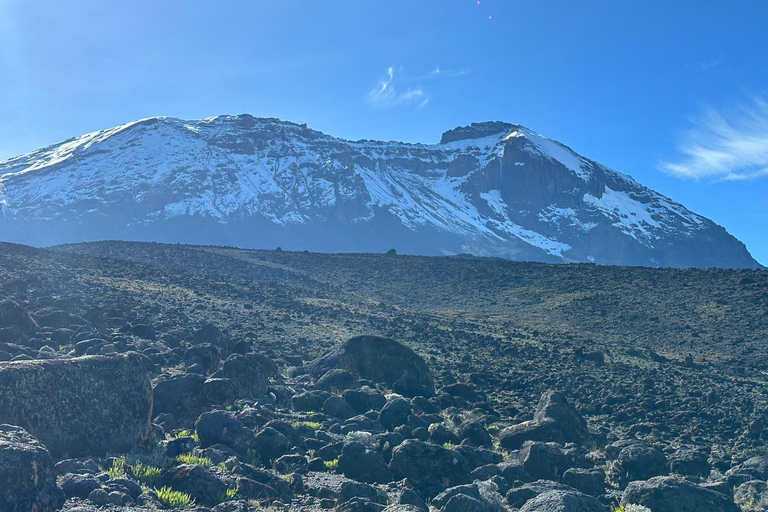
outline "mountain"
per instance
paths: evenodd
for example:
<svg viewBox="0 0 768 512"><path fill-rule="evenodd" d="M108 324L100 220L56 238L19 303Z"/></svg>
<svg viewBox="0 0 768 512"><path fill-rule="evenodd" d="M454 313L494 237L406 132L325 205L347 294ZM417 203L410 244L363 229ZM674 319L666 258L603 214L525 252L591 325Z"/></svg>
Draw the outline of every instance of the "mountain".
<svg viewBox="0 0 768 512"><path fill-rule="evenodd" d="M499 122L478 123L445 132L439 144L342 140L294 123L242 115L187 121L164 117L146 119L77 137L0 163L0 240L38 245L109 239L190 243L337 252L380 252L393 248L402 252L432 255L467 253L524 260L655 266L758 268L744 245L719 226L666 197L523 126Z"/></svg>

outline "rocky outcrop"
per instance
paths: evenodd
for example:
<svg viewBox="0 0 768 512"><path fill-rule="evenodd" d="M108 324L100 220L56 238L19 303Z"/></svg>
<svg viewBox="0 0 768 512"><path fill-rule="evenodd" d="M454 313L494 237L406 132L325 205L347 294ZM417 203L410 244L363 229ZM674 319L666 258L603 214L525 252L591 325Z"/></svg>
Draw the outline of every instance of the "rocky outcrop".
<svg viewBox="0 0 768 512"><path fill-rule="evenodd" d="M147 360L136 352L118 356L89 356L64 360L41 360L0 363L0 422L22 426L39 440L56 456L91 454L126 451L149 435L153 396L147 370Z"/></svg>

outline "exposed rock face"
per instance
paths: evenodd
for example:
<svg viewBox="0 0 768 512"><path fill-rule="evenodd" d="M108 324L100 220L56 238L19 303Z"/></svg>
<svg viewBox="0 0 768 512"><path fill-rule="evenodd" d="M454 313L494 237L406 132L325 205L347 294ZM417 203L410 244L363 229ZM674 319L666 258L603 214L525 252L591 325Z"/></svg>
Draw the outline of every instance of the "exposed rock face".
<svg viewBox="0 0 768 512"><path fill-rule="evenodd" d="M434 394L434 384L431 371L422 358L411 349L400 343L390 339L373 336L360 336L351 339L311 363L308 368L312 374L319 377L334 368L345 369L357 377L387 384L400 393L411 396L420 395L428 396Z"/></svg>
<svg viewBox="0 0 768 512"><path fill-rule="evenodd" d="M60 507L65 496L57 486L51 455L44 446L21 427L9 425L0 425L0 509L4 512L52 512Z"/></svg>
<svg viewBox="0 0 768 512"><path fill-rule="evenodd" d="M525 260L686 267L758 267L744 246L719 226L625 176L577 154L569 148L522 126L499 122L478 123L445 132L440 143L432 145L338 139L293 123L242 115L190 121L168 118L152 118L85 135L0 163L0 229L5 240L38 245L106 239L138 240L338 252L383 252L395 246L399 252L434 255L465 253ZM204 335L200 341L217 342Z"/></svg>
<svg viewBox="0 0 768 512"><path fill-rule="evenodd" d="M119 356L90 356L65 360L41 360L0 363L0 422L20 425L42 442L54 456L115 453L127 450L149 435L153 397L144 357L135 352Z"/></svg>

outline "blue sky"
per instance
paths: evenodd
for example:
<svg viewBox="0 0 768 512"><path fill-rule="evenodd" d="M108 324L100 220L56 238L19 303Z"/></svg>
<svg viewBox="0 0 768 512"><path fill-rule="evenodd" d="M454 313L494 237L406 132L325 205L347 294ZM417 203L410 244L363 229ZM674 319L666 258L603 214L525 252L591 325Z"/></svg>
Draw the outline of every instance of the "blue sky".
<svg viewBox="0 0 768 512"><path fill-rule="evenodd" d="M437 142L442 131L474 121L499 120L523 124L634 178L712 219L743 241L758 260L768 265L768 61L768 2L757 0L710 1L668 0L581 1L457 0L258 0L215 2L206 1L0 0L0 160L76 135L159 114L185 118L244 113L284 118L342 137Z"/></svg>

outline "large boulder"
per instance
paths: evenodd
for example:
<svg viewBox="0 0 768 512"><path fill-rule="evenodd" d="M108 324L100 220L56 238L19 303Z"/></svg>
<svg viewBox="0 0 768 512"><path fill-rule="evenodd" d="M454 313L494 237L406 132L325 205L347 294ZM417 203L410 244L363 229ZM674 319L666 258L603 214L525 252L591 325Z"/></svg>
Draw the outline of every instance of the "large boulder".
<svg viewBox="0 0 768 512"><path fill-rule="evenodd" d="M190 373L189 374L161 375L156 381L154 387L154 414L171 414L178 420L184 422L194 421L209 406L205 402L205 377Z"/></svg>
<svg viewBox="0 0 768 512"><path fill-rule="evenodd" d="M148 360L137 352L114 356L89 356L64 360L41 360L0 363L0 423L20 425L46 446L54 456L117 453L126 451L150 435L153 394L147 371Z"/></svg>
<svg viewBox="0 0 768 512"><path fill-rule="evenodd" d="M636 480L646 480L654 477L668 474L668 462L666 456L658 449L640 442L623 447L619 453L617 459L610 464L607 473L608 480L614 485L622 489L630 482Z"/></svg>
<svg viewBox="0 0 768 512"><path fill-rule="evenodd" d="M372 483L386 483L392 481L392 476L383 457L378 453L367 449L363 444L356 442L351 442L344 445L338 460L338 469L348 478L363 482Z"/></svg>
<svg viewBox="0 0 768 512"><path fill-rule="evenodd" d="M697 485L678 476L660 476L645 480L630 482L623 495L621 503L642 505L654 511L675 512L740 512L739 508L731 499L720 493Z"/></svg>
<svg viewBox="0 0 768 512"><path fill-rule="evenodd" d="M276 364L266 357L253 353L243 355L236 354L231 356L224 361L222 368L222 376L231 380L235 387L238 397L243 398L250 398L262 396L266 393L269 383L269 379L276 376L278 372Z"/></svg>
<svg viewBox="0 0 768 512"><path fill-rule="evenodd" d="M21 427L9 425L0 425L0 509L4 512L50 512L58 510L64 500L64 495L57 486L52 458L48 450L44 446Z"/></svg>
<svg viewBox="0 0 768 512"><path fill-rule="evenodd" d="M21 332L26 335L31 335L39 330L39 325L24 308L14 301L7 300L0 302L0 328L8 328L14 326Z"/></svg>
<svg viewBox="0 0 768 512"><path fill-rule="evenodd" d="M543 493L528 501L520 508L520 512L606 512L607 508L603 505L595 498L575 491L563 490L551 490Z"/></svg>
<svg viewBox="0 0 768 512"><path fill-rule="evenodd" d="M434 394L434 383L430 369L422 358L408 347L394 340L375 336L360 336L351 339L310 363L308 367L311 374L318 378L335 368L347 370L356 377L386 384L399 393L409 396L423 395L428 396Z"/></svg>
<svg viewBox="0 0 768 512"><path fill-rule="evenodd" d="M511 450L518 449L527 441L557 442L563 444L571 442L584 446L589 446L592 441L592 437L588 430L586 422L574 408L569 405L565 397L560 392L548 391L543 394L535 411L534 419L504 429L499 435L499 441L502 447Z"/></svg>
<svg viewBox="0 0 768 512"><path fill-rule="evenodd" d="M469 478L469 466L465 458L455 451L437 445L409 439L394 448L390 465L392 470L407 478L415 488L422 490L428 495L435 495L446 488L466 483Z"/></svg>

